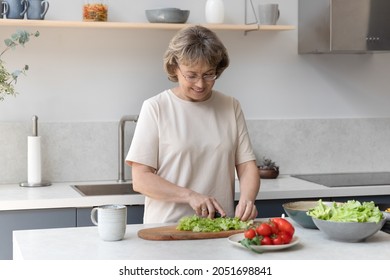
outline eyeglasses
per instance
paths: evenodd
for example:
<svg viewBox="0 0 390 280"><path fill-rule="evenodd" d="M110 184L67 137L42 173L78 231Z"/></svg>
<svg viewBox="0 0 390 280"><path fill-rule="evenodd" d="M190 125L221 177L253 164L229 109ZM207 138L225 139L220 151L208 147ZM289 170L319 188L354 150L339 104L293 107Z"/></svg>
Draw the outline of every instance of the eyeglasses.
<svg viewBox="0 0 390 280"><path fill-rule="evenodd" d="M202 79L207 82L211 82L215 80L216 80L217 76L216 74L207 74L200 76L199 76L195 74L188 75L184 75L180 68L178 67L179 70L181 74L186 80L187 82L192 83L196 83L201 79Z"/></svg>

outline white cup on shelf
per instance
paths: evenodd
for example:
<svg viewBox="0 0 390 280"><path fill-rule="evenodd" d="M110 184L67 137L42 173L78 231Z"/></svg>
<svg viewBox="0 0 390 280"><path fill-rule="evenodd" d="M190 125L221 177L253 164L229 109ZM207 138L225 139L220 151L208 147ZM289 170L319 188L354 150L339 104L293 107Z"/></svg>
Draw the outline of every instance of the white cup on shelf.
<svg viewBox="0 0 390 280"><path fill-rule="evenodd" d="M278 4L260 4L259 7L259 21L261 25L276 25L277 22L280 16L280 12L279 9Z"/></svg>

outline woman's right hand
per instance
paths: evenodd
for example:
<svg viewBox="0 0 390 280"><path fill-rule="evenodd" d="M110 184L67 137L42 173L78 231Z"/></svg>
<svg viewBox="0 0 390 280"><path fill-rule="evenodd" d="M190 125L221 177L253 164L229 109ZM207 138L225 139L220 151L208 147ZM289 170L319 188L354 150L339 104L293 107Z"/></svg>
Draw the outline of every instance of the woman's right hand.
<svg viewBox="0 0 390 280"><path fill-rule="evenodd" d="M221 217L225 217L226 213L222 207L214 197L211 197L200 194L196 192L192 192L189 199L189 204L198 216L211 218L212 220L215 216L216 212L218 212L219 213Z"/></svg>
<svg viewBox="0 0 390 280"><path fill-rule="evenodd" d="M158 200L171 201L177 203L188 203L198 216L214 218L216 212L219 212L222 217L226 216L226 212L224 210L215 198L200 194L187 188L177 186L157 175L152 167L133 162L132 164L133 186L134 190L154 199Z"/></svg>

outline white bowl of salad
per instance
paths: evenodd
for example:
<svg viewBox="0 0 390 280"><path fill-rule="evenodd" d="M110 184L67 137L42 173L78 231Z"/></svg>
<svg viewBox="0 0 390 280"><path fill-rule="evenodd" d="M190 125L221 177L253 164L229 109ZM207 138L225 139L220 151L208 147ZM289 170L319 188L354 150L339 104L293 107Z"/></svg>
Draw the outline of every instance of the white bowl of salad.
<svg viewBox="0 0 390 280"><path fill-rule="evenodd" d="M313 208L308 211L308 215L312 216L313 221L320 231L324 233L329 239L346 242L361 242L372 236L382 228L386 221L386 220L381 210L376 206L374 202L362 202L351 200L344 203L335 203L331 205L326 205L320 200L315 208Z"/></svg>

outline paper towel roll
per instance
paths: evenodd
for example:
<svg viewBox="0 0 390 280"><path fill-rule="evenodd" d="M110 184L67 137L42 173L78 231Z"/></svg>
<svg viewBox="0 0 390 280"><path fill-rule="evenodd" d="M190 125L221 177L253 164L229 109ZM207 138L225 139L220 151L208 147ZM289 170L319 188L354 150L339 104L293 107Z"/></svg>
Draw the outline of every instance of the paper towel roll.
<svg viewBox="0 0 390 280"><path fill-rule="evenodd" d="M28 136L28 183L31 184L36 184L41 183L41 137L39 136Z"/></svg>

